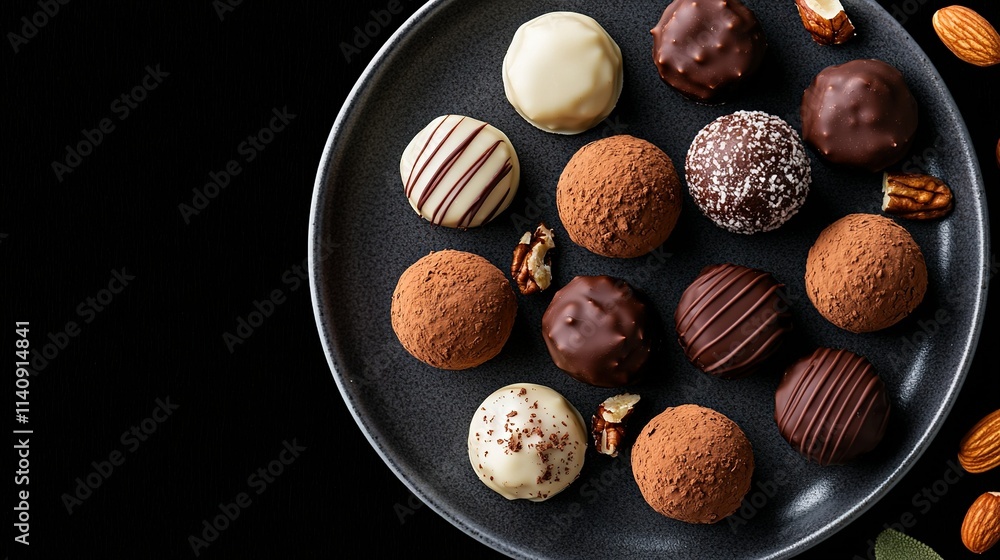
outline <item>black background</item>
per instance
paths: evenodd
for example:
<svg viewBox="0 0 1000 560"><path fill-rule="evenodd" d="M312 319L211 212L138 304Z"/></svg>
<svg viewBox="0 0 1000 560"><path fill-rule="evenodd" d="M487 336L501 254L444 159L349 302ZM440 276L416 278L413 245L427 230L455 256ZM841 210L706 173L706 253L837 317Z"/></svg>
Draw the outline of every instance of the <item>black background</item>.
<svg viewBox="0 0 1000 560"><path fill-rule="evenodd" d="M245 1L219 13L220 1L96 3L71 0L15 50L6 40L2 48L5 117L0 214L0 266L2 270L0 345L15 347L14 321L30 321L32 347L41 350L51 337L65 345L31 377L29 423L30 435L30 547L12 542L15 456L11 451L2 553L15 558L181 558L193 555L188 538L244 491L253 502L200 555L210 558L328 557L362 549L365 556L389 556L427 549L448 556L498 557L418 502L377 456L349 415L331 377L317 335L307 284L293 281L306 256L308 212L316 170L327 135L351 87L381 45L422 2L401 0L402 11L348 61L341 48L390 1L264 3ZM1000 407L996 344L986 334L956 406L929 450L885 498L857 520L800 558L866 557L869 543L886 524L898 523L947 558L971 557L958 538L965 510L980 493L1000 489L1000 471L944 481L961 435L980 417ZM967 121L991 195L999 180L994 151L1000 129L997 89L1000 67L981 69L959 61L934 36L930 16L947 2L936 0L880 1L898 16L939 68ZM58 178L51 165L107 117L115 127L75 168ZM233 158L243 168L203 209L184 218L180 208ZM232 353L222 338L276 289L285 297ZM64 498L116 450L126 459L68 514ZM251 162L238 147L283 108L295 116ZM281 456L284 441L306 448L260 494L247 478ZM137 447L122 442L121 434L146 420L167 397L177 408ZM22 33L23 20L41 10L36 2L3 2L0 24L3 33ZM158 66L165 76L127 116L114 102ZM997 24L1000 5L986 0L964 2ZM135 277L107 302L113 271ZM14 367L8 354L7 408L13 416ZM991 295L985 332L995 332L997 296ZM105 298L100 311L87 311L88 298ZM69 320L79 325L75 336L60 336Z"/></svg>

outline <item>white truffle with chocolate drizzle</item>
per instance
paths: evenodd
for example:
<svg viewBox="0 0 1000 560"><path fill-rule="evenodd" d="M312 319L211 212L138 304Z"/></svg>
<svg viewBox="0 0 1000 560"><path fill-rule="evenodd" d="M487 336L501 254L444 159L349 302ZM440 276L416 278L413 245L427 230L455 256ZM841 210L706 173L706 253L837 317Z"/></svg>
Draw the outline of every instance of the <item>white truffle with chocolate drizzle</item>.
<svg viewBox="0 0 1000 560"><path fill-rule="evenodd" d="M515 195L519 184L520 168L516 153L509 139L503 132L484 122L460 115L445 115L434 120L412 140L403 153L400 164L400 170L406 196L414 210L423 218L437 225L463 229L477 227L488 223L508 207Z"/></svg>
<svg viewBox="0 0 1000 560"><path fill-rule="evenodd" d="M516 383L499 389L486 398L474 414L470 426L468 440L469 457L473 468L484 484L509 500L522 499L538 502L547 500L562 491L578 478L584 462L588 440L587 428L582 417L575 407L560 394L549 387L527 383Z"/></svg>

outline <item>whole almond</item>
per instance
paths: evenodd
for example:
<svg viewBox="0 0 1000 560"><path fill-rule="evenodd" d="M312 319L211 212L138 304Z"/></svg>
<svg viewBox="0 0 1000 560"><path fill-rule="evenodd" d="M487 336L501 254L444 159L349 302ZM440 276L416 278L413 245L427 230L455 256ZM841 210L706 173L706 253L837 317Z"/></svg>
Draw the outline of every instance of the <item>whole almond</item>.
<svg viewBox="0 0 1000 560"><path fill-rule="evenodd" d="M1000 538L1000 492L987 492L977 498L966 514L962 525L961 532L962 541L971 552L978 554L982 554L994 546Z"/></svg>
<svg viewBox="0 0 1000 560"><path fill-rule="evenodd" d="M962 60L975 65L985 67L1000 63L1000 35L992 25L975 11L962 6L950 6L937 10L932 19L933 27L946 47Z"/></svg>
<svg viewBox="0 0 1000 560"><path fill-rule="evenodd" d="M1000 465L1000 409L986 416L980 421L964 436L959 445L958 459L963 468L970 473L978 473L985 472Z"/></svg>

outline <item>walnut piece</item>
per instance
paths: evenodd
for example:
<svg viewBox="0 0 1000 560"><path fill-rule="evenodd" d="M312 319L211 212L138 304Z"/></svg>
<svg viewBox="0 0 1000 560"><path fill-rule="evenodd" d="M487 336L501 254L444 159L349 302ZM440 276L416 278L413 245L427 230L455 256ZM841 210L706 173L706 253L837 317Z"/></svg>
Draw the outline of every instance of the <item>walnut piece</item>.
<svg viewBox="0 0 1000 560"><path fill-rule="evenodd" d="M514 251L511 273L522 295L528 295L542 291L551 286L551 256L547 253L555 247L554 236L551 230L541 223L534 233L529 232L524 234Z"/></svg>
<svg viewBox="0 0 1000 560"><path fill-rule="evenodd" d="M952 211L954 206L952 193L949 187L940 179L929 175L894 173L884 173L883 190L884 195L882 209L885 213L908 219L919 220L930 220L944 217Z"/></svg>
<svg viewBox="0 0 1000 560"><path fill-rule="evenodd" d="M626 419L632 414L635 406L640 401L640 396L626 393L606 399L598 408L597 412L592 418L592 433L595 446L600 453L614 457L618 456L618 450L625 436Z"/></svg>

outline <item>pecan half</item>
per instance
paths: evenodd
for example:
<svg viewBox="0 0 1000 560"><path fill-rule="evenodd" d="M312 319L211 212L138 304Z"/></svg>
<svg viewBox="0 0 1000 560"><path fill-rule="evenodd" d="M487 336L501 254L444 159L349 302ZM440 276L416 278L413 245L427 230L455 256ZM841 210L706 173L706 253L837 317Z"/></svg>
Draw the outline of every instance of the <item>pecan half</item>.
<svg viewBox="0 0 1000 560"><path fill-rule="evenodd" d="M941 179L928 175L896 173L885 173L883 183L883 191L884 195L882 209L886 213L908 219L919 220L931 220L946 216L953 210L954 206L952 191Z"/></svg>
<svg viewBox="0 0 1000 560"><path fill-rule="evenodd" d="M598 408L597 412L592 418L592 434L595 446L599 453L614 457L618 456L618 449L625 436L626 419L632 414L635 406L640 401L640 396L626 393L606 399Z"/></svg>
<svg viewBox="0 0 1000 560"><path fill-rule="evenodd" d="M539 292L549 287L551 283L551 257L547 252L555 247L554 236L551 230L541 223L534 233L529 232L524 234L514 251L511 273L521 293L527 295Z"/></svg>

